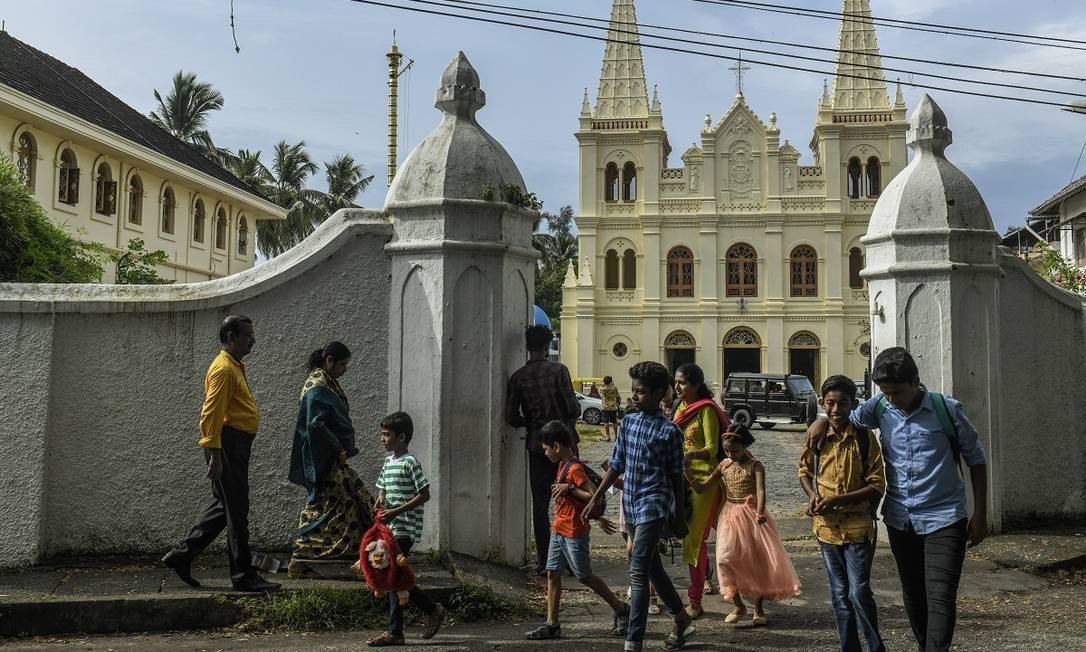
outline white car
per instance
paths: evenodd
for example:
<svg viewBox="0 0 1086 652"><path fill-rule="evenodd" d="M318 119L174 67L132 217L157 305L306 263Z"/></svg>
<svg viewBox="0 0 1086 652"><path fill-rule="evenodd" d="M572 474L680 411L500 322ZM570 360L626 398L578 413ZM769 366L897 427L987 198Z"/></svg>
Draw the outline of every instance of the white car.
<svg viewBox="0 0 1086 652"><path fill-rule="evenodd" d="M581 420L590 425L597 425L602 423L603 418L602 399L592 398L578 392L574 392L579 404Z"/></svg>

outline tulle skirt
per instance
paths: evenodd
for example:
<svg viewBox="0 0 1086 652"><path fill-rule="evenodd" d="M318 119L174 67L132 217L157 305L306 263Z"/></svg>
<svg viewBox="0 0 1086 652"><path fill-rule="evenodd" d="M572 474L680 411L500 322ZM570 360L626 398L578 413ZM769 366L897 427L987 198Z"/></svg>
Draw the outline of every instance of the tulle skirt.
<svg viewBox="0 0 1086 652"><path fill-rule="evenodd" d="M772 517L767 515L767 521L760 525L756 522L757 512L753 495L744 503L725 501L718 518L716 551L718 575L722 598L730 600L738 594L746 597L782 600L801 595L800 580L784 547Z"/></svg>

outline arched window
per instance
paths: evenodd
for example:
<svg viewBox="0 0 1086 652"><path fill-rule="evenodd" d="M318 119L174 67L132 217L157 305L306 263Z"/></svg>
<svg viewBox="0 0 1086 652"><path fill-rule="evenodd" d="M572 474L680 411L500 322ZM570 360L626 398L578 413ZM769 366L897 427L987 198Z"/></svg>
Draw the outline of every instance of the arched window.
<svg viewBox="0 0 1086 652"><path fill-rule="evenodd" d="M723 340L723 358L722 377L727 378L729 374L738 373L761 373L761 340L755 331L747 327L741 326L733 329L726 334ZM733 391L737 389L740 394L746 392L741 379L737 388L730 388L725 391Z"/></svg>
<svg viewBox="0 0 1086 652"><path fill-rule="evenodd" d="M862 289L864 285L864 281L860 275L860 273L864 266L864 259L863 254L859 248L852 248L849 253L849 287L855 289Z"/></svg>
<svg viewBox="0 0 1086 652"><path fill-rule="evenodd" d="M224 210L221 206L217 212L216 216L214 245L216 249L224 250L226 248L227 228L227 218Z"/></svg>
<svg viewBox="0 0 1086 652"><path fill-rule="evenodd" d="M604 182L605 188L605 201L610 202L618 201L619 197L619 176L617 164L612 162L607 164L605 171L605 178Z"/></svg>
<svg viewBox="0 0 1086 652"><path fill-rule="evenodd" d="M97 168L95 182L95 210L98 214L105 215L114 215L116 211L116 200L117 182L113 180L112 175L111 168L108 163L102 161Z"/></svg>
<svg viewBox="0 0 1086 652"><path fill-rule="evenodd" d="M26 186L32 190L34 189L36 166L38 153L36 143L32 135L27 132L23 132L18 139L17 162L18 174L21 182Z"/></svg>
<svg viewBox="0 0 1086 652"><path fill-rule="evenodd" d="M687 363L692 363L696 361L696 342L692 335L684 331L675 331L668 335L664 343L667 366L672 373L680 366Z"/></svg>
<svg viewBox="0 0 1086 652"><path fill-rule="evenodd" d="M203 200L197 199L194 206L193 217L193 241L197 243L203 243L206 219L206 212Z"/></svg>
<svg viewBox="0 0 1086 652"><path fill-rule="evenodd" d="M632 202L637 200L637 176L635 164L632 161L625 164L623 170L623 201Z"/></svg>
<svg viewBox="0 0 1086 652"><path fill-rule="evenodd" d="M69 205L77 205L79 198L79 183L80 171L78 167L77 160L71 149L65 148L62 152L60 157L58 175L58 200Z"/></svg>
<svg viewBox="0 0 1086 652"><path fill-rule="evenodd" d="M866 167L866 185L868 197L877 197L881 192L881 169L878 157L872 157L868 159Z"/></svg>
<svg viewBox="0 0 1086 652"><path fill-rule="evenodd" d="M622 264L622 285L624 290L633 290L636 286L636 253L631 249L626 249L623 255Z"/></svg>
<svg viewBox="0 0 1086 652"><path fill-rule="evenodd" d="M821 345L817 336L807 331L800 331L792 336L789 341L789 373L805 376L817 387L820 383L820 351Z"/></svg>
<svg viewBox="0 0 1086 652"><path fill-rule="evenodd" d="M752 246L744 243L738 243L729 248L726 254L726 297L753 297L757 295L757 255Z"/></svg>
<svg viewBox="0 0 1086 652"><path fill-rule="evenodd" d="M667 297L694 297L694 285L693 256L691 251L685 247L677 247L668 252L667 263Z"/></svg>
<svg viewBox="0 0 1086 652"><path fill-rule="evenodd" d="M239 217L238 236L238 242L237 246L239 255L246 255L247 253L248 229L246 217L242 216Z"/></svg>
<svg viewBox="0 0 1086 652"><path fill-rule="evenodd" d="M162 219L161 226L163 233L170 234L174 234L175 224L175 218L176 200L174 191L170 187L166 187L163 193L162 204Z"/></svg>
<svg viewBox="0 0 1086 652"><path fill-rule="evenodd" d="M609 249L605 255L605 290L617 290L619 287L619 261L617 251L613 249Z"/></svg>
<svg viewBox="0 0 1086 652"><path fill-rule="evenodd" d="M853 158L849 160L847 171L847 193L849 198L855 199L861 197L861 165L858 158Z"/></svg>
<svg viewBox="0 0 1086 652"><path fill-rule="evenodd" d="M142 213L143 209L142 202L144 191L142 181L138 175L132 175L130 178L128 192L128 220L129 224L142 225Z"/></svg>
<svg viewBox="0 0 1086 652"><path fill-rule="evenodd" d="M818 297L817 278L817 257L814 249L809 246L803 245L793 248L790 257L790 271L791 297Z"/></svg>

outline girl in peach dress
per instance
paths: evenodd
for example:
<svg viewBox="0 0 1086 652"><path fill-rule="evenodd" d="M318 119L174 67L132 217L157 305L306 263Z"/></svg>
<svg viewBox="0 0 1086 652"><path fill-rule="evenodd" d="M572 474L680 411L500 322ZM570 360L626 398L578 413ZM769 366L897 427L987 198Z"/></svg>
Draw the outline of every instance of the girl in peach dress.
<svg viewBox="0 0 1086 652"><path fill-rule="evenodd" d="M727 456L702 483L688 476L687 481L696 492L704 492L716 482L721 482L725 498L717 523L716 557L721 596L735 605L735 609L725 618L725 623L737 623L747 611L741 595L754 599L753 625L764 625L769 622L762 605L764 600L782 600L801 595L800 581L772 519L766 512L765 472L761 463L751 456L747 448L755 441L747 428L734 423L722 436L722 445Z"/></svg>

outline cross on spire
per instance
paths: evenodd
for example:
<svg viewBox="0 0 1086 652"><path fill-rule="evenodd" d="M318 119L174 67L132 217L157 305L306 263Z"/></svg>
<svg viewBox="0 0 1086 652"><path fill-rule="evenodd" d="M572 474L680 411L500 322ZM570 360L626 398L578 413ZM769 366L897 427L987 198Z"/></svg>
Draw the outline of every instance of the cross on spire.
<svg viewBox="0 0 1086 652"><path fill-rule="evenodd" d="M752 67L743 65L742 54L741 49L738 53L738 58L735 64L728 69L735 73L737 81L737 95L743 95L743 75L745 71L749 71Z"/></svg>

